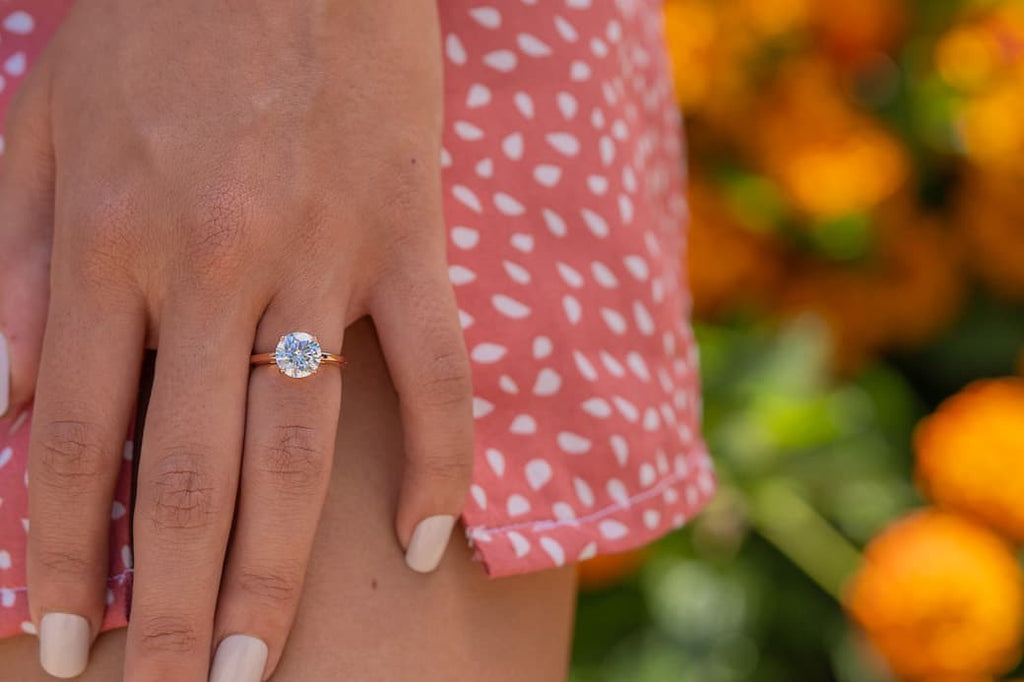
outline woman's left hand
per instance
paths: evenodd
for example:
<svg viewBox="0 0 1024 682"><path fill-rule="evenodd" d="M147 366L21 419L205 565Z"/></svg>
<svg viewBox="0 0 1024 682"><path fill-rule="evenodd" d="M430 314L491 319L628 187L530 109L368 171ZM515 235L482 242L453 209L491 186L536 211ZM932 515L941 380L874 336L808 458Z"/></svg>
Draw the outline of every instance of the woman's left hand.
<svg viewBox="0 0 1024 682"><path fill-rule="evenodd" d="M345 327L357 318L372 315L400 399L407 455L403 491L396 510L396 556L420 572L436 568L466 495L472 466L472 403L469 364L446 264L440 178L442 95L439 27L435 4L418 0L249 0L240 3L203 0L97 0L77 3L26 83L9 124L1 187L0 324L11 340L16 404L36 395L30 456L29 600L47 670L64 678L82 672L104 613L111 500L137 389L143 348L159 350L139 466L133 525L135 571L126 656L126 680L197 682L208 678L211 650L217 650L212 679L249 682L272 675L295 615L334 451L343 377L335 366L296 381L269 367L249 368L250 353L272 351L282 333L304 330L318 335L327 351L339 352Z"/></svg>

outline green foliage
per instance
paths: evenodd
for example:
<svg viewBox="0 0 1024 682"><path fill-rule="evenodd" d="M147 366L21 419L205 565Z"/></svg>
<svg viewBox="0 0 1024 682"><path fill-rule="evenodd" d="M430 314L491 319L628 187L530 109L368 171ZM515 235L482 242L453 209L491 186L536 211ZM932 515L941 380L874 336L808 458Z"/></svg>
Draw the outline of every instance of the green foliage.
<svg viewBox="0 0 1024 682"><path fill-rule="evenodd" d="M878 682L886 678L863 667L865 659L836 599L859 556L856 549L890 519L919 502L909 482L908 434L923 409L899 374L879 364L852 380L838 383L828 378L829 342L824 328L810 321L800 321L780 330L743 323L699 327L705 390L705 431L722 480L722 490L710 508L691 526L662 540L638 575L607 591L581 595L572 680L578 682Z"/></svg>

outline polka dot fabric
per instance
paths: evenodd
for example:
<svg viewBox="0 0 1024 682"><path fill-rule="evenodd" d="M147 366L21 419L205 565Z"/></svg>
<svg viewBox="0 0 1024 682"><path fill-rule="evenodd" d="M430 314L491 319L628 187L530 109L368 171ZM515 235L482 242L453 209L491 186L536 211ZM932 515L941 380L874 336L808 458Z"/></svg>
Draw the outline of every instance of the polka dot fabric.
<svg viewBox="0 0 1024 682"><path fill-rule="evenodd" d="M683 523L704 504L715 485L700 433L695 348L686 315L689 295L680 288L681 227L685 217L678 115L664 56L660 7L656 1L506 0L502 2L443 2L448 127L443 158L450 238L449 261L474 370L477 455L475 480L464 516L470 538L492 576L541 569L640 545Z"/></svg>
<svg viewBox="0 0 1024 682"><path fill-rule="evenodd" d="M699 393L695 344L688 320L690 303L681 267L686 216L680 124L664 53L660 3L656 0L441 0L447 119L442 160L449 243L449 269L472 362L477 463L463 518L469 540L490 576L501 576L544 569L638 546L684 524L706 504L717 483L699 429ZM26 516L25 457L31 415L25 412L0 423L0 637L30 629L24 587ZM70 4L69 0L0 1L0 111ZM127 516L131 449L129 444L112 516L111 571L106 628L124 625L132 575Z"/></svg>

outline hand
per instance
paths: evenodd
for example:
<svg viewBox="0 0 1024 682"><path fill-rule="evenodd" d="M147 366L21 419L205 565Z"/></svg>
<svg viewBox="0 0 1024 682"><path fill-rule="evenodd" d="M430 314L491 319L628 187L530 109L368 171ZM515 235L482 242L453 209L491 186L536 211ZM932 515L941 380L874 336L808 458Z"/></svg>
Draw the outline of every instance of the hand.
<svg viewBox="0 0 1024 682"><path fill-rule="evenodd" d="M212 651L223 641L211 680L260 680L273 673L293 618L330 468L341 397L342 373L331 366L302 381L284 377L273 367L249 368L249 353L272 351L282 333L299 330L317 333L326 351L340 351L345 327L360 316L372 315L400 399L408 455L395 532L411 569L435 569L468 489L472 456L471 390L468 361L446 266L439 169L442 104L440 45L435 3L404 0L213 3L206 0L99 0L77 3L24 88L10 120L0 191L0 326L11 340L15 404L36 395L30 461L29 597L45 668L61 677L81 671L104 610L108 526L112 491L137 390L143 348L159 349L142 450L134 515L135 578L126 656L126 680L206 680Z"/></svg>

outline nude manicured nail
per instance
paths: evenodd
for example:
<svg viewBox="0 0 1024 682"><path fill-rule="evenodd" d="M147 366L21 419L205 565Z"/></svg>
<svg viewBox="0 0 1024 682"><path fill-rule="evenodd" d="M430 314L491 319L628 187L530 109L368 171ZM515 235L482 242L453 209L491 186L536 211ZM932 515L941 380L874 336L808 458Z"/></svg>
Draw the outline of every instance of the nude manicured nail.
<svg viewBox="0 0 1024 682"><path fill-rule="evenodd" d="M65 679L76 677L84 671L88 663L91 635L89 622L83 617L71 614L59 613L47 613L40 621L39 633L40 663L45 672L54 677Z"/></svg>
<svg viewBox="0 0 1024 682"><path fill-rule="evenodd" d="M222 640L217 649L210 675L209 682L258 682L262 679L268 655L267 645L259 638L246 635L237 634L229 636Z"/></svg>
<svg viewBox="0 0 1024 682"><path fill-rule="evenodd" d="M5 336L0 332L0 418L5 417L10 405L10 366L9 347Z"/></svg>
<svg viewBox="0 0 1024 682"><path fill-rule="evenodd" d="M456 518L451 515L436 515L425 519L416 526L410 541L405 557L406 563L412 570L423 573L427 573L436 569L440 562L448 544Z"/></svg>

